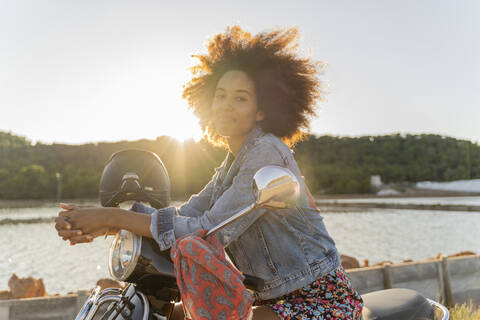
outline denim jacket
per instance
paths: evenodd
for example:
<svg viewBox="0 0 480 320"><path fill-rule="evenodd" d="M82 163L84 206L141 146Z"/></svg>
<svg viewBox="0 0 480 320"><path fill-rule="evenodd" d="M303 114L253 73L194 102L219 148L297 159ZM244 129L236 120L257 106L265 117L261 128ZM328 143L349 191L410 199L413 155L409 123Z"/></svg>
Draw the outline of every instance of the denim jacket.
<svg viewBox="0 0 480 320"><path fill-rule="evenodd" d="M257 126L249 135L235 158L230 152L217 170L212 179L199 194L193 196L179 208L171 207L158 210L147 208L138 203L132 209L137 212L152 213L150 229L161 250L169 249L177 238L201 229L208 230L225 220L237 212L255 201L252 185L253 176L258 169L267 165L278 165L290 169L296 176L301 185L300 197L295 207L288 209L270 210L258 208L216 233L218 238L228 250L231 258L238 269L244 273L264 279L265 285L261 292L256 293L260 299L269 299L281 296L300 288L335 269L341 263L333 239L329 236L319 212L310 206L305 185L296 162L290 149L278 138L271 134L266 134Z"/></svg>

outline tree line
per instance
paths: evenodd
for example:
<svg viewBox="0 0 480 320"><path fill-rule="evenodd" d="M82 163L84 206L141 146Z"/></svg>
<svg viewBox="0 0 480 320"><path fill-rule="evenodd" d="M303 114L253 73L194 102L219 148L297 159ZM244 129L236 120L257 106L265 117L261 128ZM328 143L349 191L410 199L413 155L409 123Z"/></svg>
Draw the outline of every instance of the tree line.
<svg viewBox="0 0 480 320"><path fill-rule="evenodd" d="M226 154L225 150L215 148L204 142L195 142L191 140L181 143L164 135L154 140L147 140L91 143L79 145L31 143L27 138L0 131L0 199L52 199L56 198L58 178L61 183L61 198L89 198L97 196L99 180L103 169L110 155L117 151L131 148L148 150L154 152L161 158L167 169L171 180L173 198L184 198L199 191L210 180L215 168L219 166ZM395 135L351 137L317 136L311 135L308 140L298 144L295 148L295 155L307 183L313 193L370 193L370 175L380 175L384 182L391 183L427 181L447 181L480 178L480 146L469 141L429 134L417 135Z"/></svg>

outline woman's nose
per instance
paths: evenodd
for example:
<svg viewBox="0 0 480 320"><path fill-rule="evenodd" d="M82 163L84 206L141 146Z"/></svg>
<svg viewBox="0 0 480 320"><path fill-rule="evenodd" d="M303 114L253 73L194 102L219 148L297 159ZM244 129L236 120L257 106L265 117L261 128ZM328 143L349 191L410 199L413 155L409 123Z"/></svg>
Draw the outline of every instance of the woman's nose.
<svg viewBox="0 0 480 320"><path fill-rule="evenodd" d="M220 109L225 110L233 110L233 103L232 99L227 98L222 101L220 105Z"/></svg>

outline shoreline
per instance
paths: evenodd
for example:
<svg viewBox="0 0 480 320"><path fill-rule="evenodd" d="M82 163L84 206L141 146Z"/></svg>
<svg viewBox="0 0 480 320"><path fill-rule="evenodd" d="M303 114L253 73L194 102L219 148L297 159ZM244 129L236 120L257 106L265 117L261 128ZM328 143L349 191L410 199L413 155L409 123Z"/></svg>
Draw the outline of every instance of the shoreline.
<svg viewBox="0 0 480 320"><path fill-rule="evenodd" d="M450 191L428 190L420 190L416 189L405 192L397 194L391 195L364 194L318 194L314 195L314 199L324 200L347 199L372 199L379 198L377 199L396 198L422 198L426 197L430 198L459 197L480 197L480 192L462 192Z"/></svg>
<svg viewBox="0 0 480 320"><path fill-rule="evenodd" d="M0 209L9 208L27 208L48 207L55 207L59 205L56 199L0 199ZM60 202L69 203L76 203L81 205L85 204L98 203L99 205L99 198L79 198L77 199L61 199Z"/></svg>
<svg viewBox="0 0 480 320"><path fill-rule="evenodd" d="M360 209L378 208L383 209L400 209L404 210L408 209L413 210L419 210L442 211L453 211L476 212L480 212L480 206L476 205L453 205L431 204L411 204L389 203L379 203L371 202L373 203L363 202L325 202L316 200L316 205L320 208L337 208Z"/></svg>
<svg viewBox="0 0 480 320"><path fill-rule="evenodd" d="M452 191L411 189L409 190L398 194L378 195L374 193L358 194L315 194L314 197L317 200L353 199L369 199L406 198L414 198L431 197L435 198L452 197L480 197L480 192L460 192ZM62 199L58 201L55 199L48 198L44 199L0 199L0 208L35 207L49 205L56 205L60 202L71 203L71 202L80 204L89 203L96 203L100 204L99 198L84 198ZM190 196L186 196L184 197L171 198L171 202L187 202Z"/></svg>

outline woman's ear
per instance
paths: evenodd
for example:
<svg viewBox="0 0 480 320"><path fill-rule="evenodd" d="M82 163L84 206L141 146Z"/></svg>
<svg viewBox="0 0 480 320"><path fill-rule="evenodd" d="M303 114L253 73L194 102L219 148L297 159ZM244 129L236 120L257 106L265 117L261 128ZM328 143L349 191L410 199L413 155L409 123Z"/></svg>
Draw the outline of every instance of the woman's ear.
<svg viewBox="0 0 480 320"><path fill-rule="evenodd" d="M264 120L265 116L264 112L262 111L257 111L256 116L256 122L260 122L260 121Z"/></svg>

